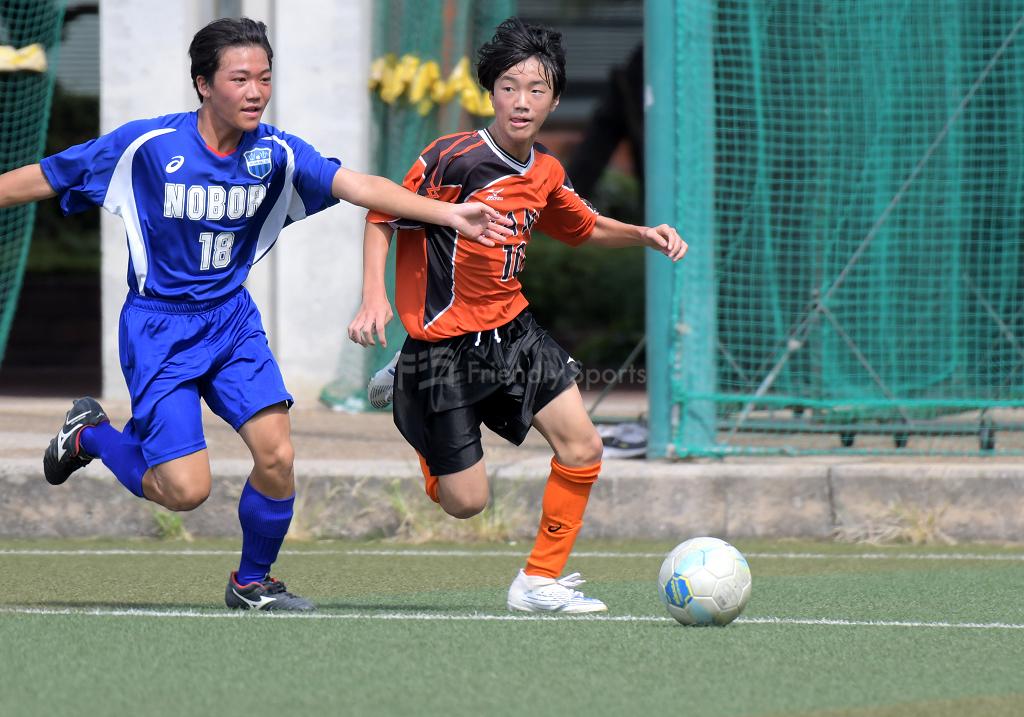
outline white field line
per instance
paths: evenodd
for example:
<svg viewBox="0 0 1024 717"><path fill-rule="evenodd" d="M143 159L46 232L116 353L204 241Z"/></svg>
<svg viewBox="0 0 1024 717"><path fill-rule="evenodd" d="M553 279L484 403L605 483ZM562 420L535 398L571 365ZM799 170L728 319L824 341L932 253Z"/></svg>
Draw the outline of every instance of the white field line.
<svg viewBox="0 0 1024 717"><path fill-rule="evenodd" d="M750 552L744 554L747 558L761 559L810 560L848 559L859 560L931 560L1024 562L1024 554L1015 553L991 554L963 553L856 553ZM526 553L512 550L465 550L367 549L320 550L284 549L280 555L297 556L327 556L331 555L358 556L408 557L526 557ZM238 555L238 550L204 549L159 550L151 549L0 549L0 556L231 556ZM572 554L576 558L611 558L662 559L666 553L635 552L580 551Z"/></svg>
<svg viewBox="0 0 1024 717"><path fill-rule="evenodd" d="M672 623L669 617L642 615L590 615L566 617L558 616L471 613L461 614L424 613L420 612L342 613L317 612L305 613L262 613L258 615L248 612L228 611L208 612L177 610L87 608L56 608L0 607L0 615L67 616L102 617L209 619L277 619L406 621L428 621L451 622L455 621L516 622L552 620L582 622ZM926 628L990 630L1024 630L1024 624L1008 623L965 623L914 621L876 621L821 618L784 618L767 617L740 617L736 622L740 624L873 627Z"/></svg>

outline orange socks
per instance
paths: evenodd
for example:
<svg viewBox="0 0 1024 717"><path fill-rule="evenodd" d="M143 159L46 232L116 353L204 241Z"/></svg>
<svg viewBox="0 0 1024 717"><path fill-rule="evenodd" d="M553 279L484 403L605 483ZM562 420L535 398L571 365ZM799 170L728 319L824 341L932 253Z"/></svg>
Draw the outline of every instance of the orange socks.
<svg viewBox="0 0 1024 717"><path fill-rule="evenodd" d="M565 566L580 528L592 486L597 479L601 466L600 462L584 467L567 467L552 459L551 470L543 498L541 522L533 549L528 559L525 571L526 575L558 578Z"/></svg>
<svg viewBox="0 0 1024 717"><path fill-rule="evenodd" d="M438 491L439 481L437 477L431 474L431 472L423 457L417 453L425 480L425 491L429 498L436 503L439 503Z"/></svg>
<svg viewBox="0 0 1024 717"><path fill-rule="evenodd" d="M601 468L600 462L584 467L567 467L552 458L551 469L542 502L542 516L534 547L528 558L525 573L530 576L559 577L567 562L582 523L592 486L597 479ZM438 491L439 481L431 472L423 457L418 455L425 480L425 492L435 503L439 503Z"/></svg>

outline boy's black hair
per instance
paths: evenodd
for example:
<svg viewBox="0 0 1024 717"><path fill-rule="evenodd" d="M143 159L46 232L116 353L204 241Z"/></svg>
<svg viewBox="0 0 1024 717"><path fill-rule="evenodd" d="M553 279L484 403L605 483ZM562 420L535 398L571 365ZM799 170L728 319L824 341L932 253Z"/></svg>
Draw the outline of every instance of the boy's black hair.
<svg viewBox="0 0 1024 717"><path fill-rule="evenodd" d="M565 56L561 33L546 27L526 24L517 17L510 17L500 24L491 40L479 49L477 57L477 71L480 84L492 94L497 79L508 69L525 61L531 57L537 57L544 71L545 78L556 97L560 96L566 85Z"/></svg>
<svg viewBox="0 0 1024 717"><path fill-rule="evenodd" d="M267 34L267 27L265 23L247 18L222 18L208 24L194 35L188 51L191 61L191 75L194 87L201 103L203 98L198 89L197 76L203 76L208 83L212 83L214 75L219 66L222 50L231 47L258 46L264 48L272 68L273 52Z"/></svg>

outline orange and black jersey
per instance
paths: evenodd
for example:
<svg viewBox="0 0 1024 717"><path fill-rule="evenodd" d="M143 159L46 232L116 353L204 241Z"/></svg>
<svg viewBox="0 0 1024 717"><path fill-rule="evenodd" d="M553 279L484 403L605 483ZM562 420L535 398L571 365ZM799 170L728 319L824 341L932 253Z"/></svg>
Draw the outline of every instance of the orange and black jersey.
<svg viewBox="0 0 1024 717"><path fill-rule="evenodd" d="M431 341L492 329L508 323L528 306L517 277L524 267L526 250L534 228L575 247L587 239L594 230L597 216L592 207L575 193L561 163L540 144L535 144L525 164L502 150L485 129L445 136L430 144L404 178L403 186L426 197L450 202L480 201L503 213L512 221L514 234L490 248L458 234L448 227L421 224L374 212L368 213L368 222L389 222L398 229L395 307L409 335L414 338Z"/></svg>

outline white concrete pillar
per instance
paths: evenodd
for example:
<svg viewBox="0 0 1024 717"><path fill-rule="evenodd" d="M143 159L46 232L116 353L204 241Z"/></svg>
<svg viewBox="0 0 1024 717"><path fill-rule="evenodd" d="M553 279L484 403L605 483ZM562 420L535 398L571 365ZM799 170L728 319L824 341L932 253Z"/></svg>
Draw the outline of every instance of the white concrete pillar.
<svg viewBox="0 0 1024 717"><path fill-rule="evenodd" d="M262 311L270 339L291 392L303 403L315 400L324 384L338 377L339 367L351 367L352 388L357 390L363 379L363 351L347 341L344 330L360 301L362 209L343 204L285 229L272 253L253 269L248 285ZM274 95L264 121L310 142L325 155L337 157L347 166L363 172L370 168L370 104L366 87L371 49L371 0L357 0L341 3L330 0L240 0L241 12L268 24L274 52ZM104 0L101 9L101 129L105 132L133 119L193 109L198 106L189 75L188 45L194 33L223 9L215 0ZM119 312L126 292L127 251L121 220L105 214L102 224L103 396L110 398L127 396L118 358L117 333Z"/></svg>
<svg viewBox="0 0 1024 717"><path fill-rule="evenodd" d="M270 300L262 302L266 326L289 388L298 401L315 400L323 386L343 372L355 391L363 384L364 350L348 341L344 330L358 307L360 298L363 209L343 203L285 229L271 255L271 264L255 266L250 283L262 282ZM324 155L339 158L345 166L363 172L370 170L370 97L367 89L372 39L371 0L354 0L342 3L331 0L303 0L299 2L274 2L272 17L265 20L273 30L274 64L274 94L270 109L273 125L307 140Z"/></svg>

